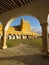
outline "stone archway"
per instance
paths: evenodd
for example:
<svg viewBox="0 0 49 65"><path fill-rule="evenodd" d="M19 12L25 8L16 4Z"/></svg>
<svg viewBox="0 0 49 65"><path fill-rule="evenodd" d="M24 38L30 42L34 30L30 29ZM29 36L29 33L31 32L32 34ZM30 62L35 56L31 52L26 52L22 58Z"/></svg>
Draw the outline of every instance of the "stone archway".
<svg viewBox="0 0 49 65"><path fill-rule="evenodd" d="M16 19L16 15L14 19L14 17L7 22L9 23L6 24L4 29L5 31L9 29L8 28L12 22ZM38 19L36 17L33 18ZM19 15L17 18L20 17ZM27 16L28 16L28 15L27 14ZM32 15L32 17L33 17L33 16Z"/></svg>
<svg viewBox="0 0 49 65"><path fill-rule="evenodd" d="M17 9L16 8L8 12L7 12L0 15L0 19L3 22L3 42L2 42L3 43L3 47L5 49L7 46L6 46L6 32L5 32L5 26L10 19L10 21L16 18L14 16L16 15L16 17L20 16L20 15L28 14L33 16L36 16L39 19L42 27L42 32L43 32L42 34L42 37L43 37L43 47L42 48L43 48L43 52L45 54L46 53L47 54L47 16L49 12L49 8L48 5L45 4L49 4L48 1L47 2L45 1L45 3L44 3L44 1L40 1L39 0L33 3L32 1L31 3L26 5L26 6L23 6ZM46 33L44 33L43 31L45 31ZM45 5L47 6L45 7ZM12 18L13 16L14 18ZM43 5L41 6L41 5ZM45 12L45 11L47 11ZM43 28L43 27L45 27ZM44 34L43 34L44 33ZM46 37L45 37L46 36Z"/></svg>
<svg viewBox="0 0 49 65"><path fill-rule="evenodd" d="M8 28L13 21L15 18L16 20L16 15L14 19L14 17L10 20L8 22L6 26L5 27L5 31L9 29ZM34 18L38 19L35 17L34 17ZM23 38L24 40L24 35ZM20 17L19 15L18 17ZM32 17L33 17L33 16L32 15ZM19 36L18 35L18 37L19 37ZM22 36L21 35L21 37L22 37ZM18 39L18 38L17 37L17 39Z"/></svg>
<svg viewBox="0 0 49 65"><path fill-rule="evenodd" d="M40 18L39 16L40 23L42 27L42 36L43 40L42 53L43 55L47 55L48 50L47 47L47 17L45 18L46 17L42 17ZM6 41L6 32L5 32L8 28L9 26L16 17L14 17L8 21L7 25L4 25L4 26L3 30L4 28L3 32L4 38L3 37L4 41L2 42L3 44L3 49L7 48ZM44 19L42 19L42 18L43 18ZM42 21L42 24L41 22ZM44 21L46 22L43 22ZM46 33L45 34L45 32L46 32ZM45 38L45 36L46 36L46 37Z"/></svg>
<svg viewBox="0 0 49 65"><path fill-rule="evenodd" d="M42 27L42 33L43 41L42 54L45 55L46 55L48 51L47 46L47 23L45 18L44 16L44 19L40 18L38 19L41 21L45 21L46 23L43 22L42 24L41 22L40 23ZM7 25L4 27L4 31L3 32L5 32L5 33L3 33L3 34L5 37L4 38L3 49L7 48L6 43L6 36L6 32L5 31L7 30L9 26L16 17L13 17L12 19L8 21ZM46 35L46 39L45 37ZM46 32L46 33L45 34L45 32ZM46 43L45 44L45 42L46 42Z"/></svg>

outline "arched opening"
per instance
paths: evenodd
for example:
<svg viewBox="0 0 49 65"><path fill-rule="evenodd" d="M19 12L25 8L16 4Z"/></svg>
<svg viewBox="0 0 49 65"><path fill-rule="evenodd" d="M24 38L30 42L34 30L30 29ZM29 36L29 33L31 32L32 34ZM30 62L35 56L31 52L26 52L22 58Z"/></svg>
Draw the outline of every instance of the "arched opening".
<svg viewBox="0 0 49 65"><path fill-rule="evenodd" d="M41 47L42 44L42 39L41 40L42 30L41 29L40 23L39 20L36 17L33 17L33 16L20 16L21 17L15 18L15 21L14 18L9 21L5 27L5 30L9 31L9 33L11 33L11 35L14 34L13 36L14 36L14 38L13 39L14 39L15 43L18 43L19 44L19 43L27 43L33 46L34 45L34 46ZM10 40L10 42L7 42L7 45L8 43L10 44L11 43L12 44L13 42L11 42L11 41L13 41L13 40ZM39 41L40 40L40 42ZM14 38L15 38L15 39ZM21 42L20 42L21 41Z"/></svg>
<svg viewBox="0 0 49 65"><path fill-rule="evenodd" d="M16 39L16 35L15 32L12 36L12 39Z"/></svg>
<svg viewBox="0 0 49 65"><path fill-rule="evenodd" d="M6 38L11 40L12 38L12 34L8 34L7 36L8 37Z"/></svg>

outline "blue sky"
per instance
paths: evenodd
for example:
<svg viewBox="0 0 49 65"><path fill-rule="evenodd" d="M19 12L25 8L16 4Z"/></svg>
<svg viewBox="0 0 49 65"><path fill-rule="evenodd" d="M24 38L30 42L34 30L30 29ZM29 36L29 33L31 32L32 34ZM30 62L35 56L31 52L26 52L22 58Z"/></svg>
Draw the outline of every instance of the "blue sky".
<svg viewBox="0 0 49 65"><path fill-rule="evenodd" d="M31 26L39 28L40 27L40 23L39 23L38 19L34 18L36 17L28 16L21 16L17 18L11 23L11 26L16 26L20 24L20 20L23 18L25 19L23 20L28 20L28 22L29 22Z"/></svg>
<svg viewBox="0 0 49 65"><path fill-rule="evenodd" d="M17 18L11 23L10 27L11 26L15 26L20 25L20 22L23 17L25 19L23 20L28 20L29 24L30 22L31 27L31 31L38 32L38 33L42 33L42 27L41 29L40 23L38 19L32 16L21 16ZM48 29L48 34L49 32L49 27L48 25L47 31ZM49 16L48 17L48 21L47 19L49 25ZM1 25L1 21L0 23Z"/></svg>
<svg viewBox="0 0 49 65"><path fill-rule="evenodd" d="M38 19L32 16L21 16L17 18L11 23L10 27L11 26L15 26L20 25L20 22L23 17L24 20L28 20L29 24L30 22L31 27L31 31L35 31L36 32L41 33L41 28L40 23Z"/></svg>

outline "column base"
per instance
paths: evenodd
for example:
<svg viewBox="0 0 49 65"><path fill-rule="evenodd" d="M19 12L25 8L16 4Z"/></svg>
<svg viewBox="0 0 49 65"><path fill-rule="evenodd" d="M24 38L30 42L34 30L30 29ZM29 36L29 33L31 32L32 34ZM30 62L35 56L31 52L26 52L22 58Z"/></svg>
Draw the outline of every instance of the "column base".
<svg viewBox="0 0 49 65"><path fill-rule="evenodd" d="M7 48L7 45L6 45L1 48L5 49Z"/></svg>
<svg viewBox="0 0 49 65"><path fill-rule="evenodd" d="M49 48L48 50L48 58L49 56Z"/></svg>
<svg viewBox="0 0 49 65"><path fill-rule="evenodd" d="M48 48L48 52L49 54L49 50Z"/></svg>
<svg viewBox="0 0 49 65"><path fill-rule="evenodd" d="M41 52L42 57L43 56L46 56L48 52Z"/></svg>
<svg viewBox="0 0 49 65"><path fill-rule="evenodd" d="M41 53L42 56L47 56L48 55L48 51L42 50Z"/></svg>

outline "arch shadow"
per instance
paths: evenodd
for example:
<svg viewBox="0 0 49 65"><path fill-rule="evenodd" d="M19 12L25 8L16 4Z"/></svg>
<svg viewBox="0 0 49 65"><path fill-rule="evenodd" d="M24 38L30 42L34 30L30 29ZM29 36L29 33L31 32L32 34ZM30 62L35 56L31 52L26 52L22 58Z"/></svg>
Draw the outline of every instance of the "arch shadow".
<svg viewBox="0 0 49 65"><path fill-rule="evenodd" d="M4 61L8 61L15 60L15 63L17 60L19 64L19 62L26 64L24 65L49 65L49 57L43 57L39 54L34 54L36 55L22 55L16 56L4 57L0 57L0 62L1 60Z"/></svg>

